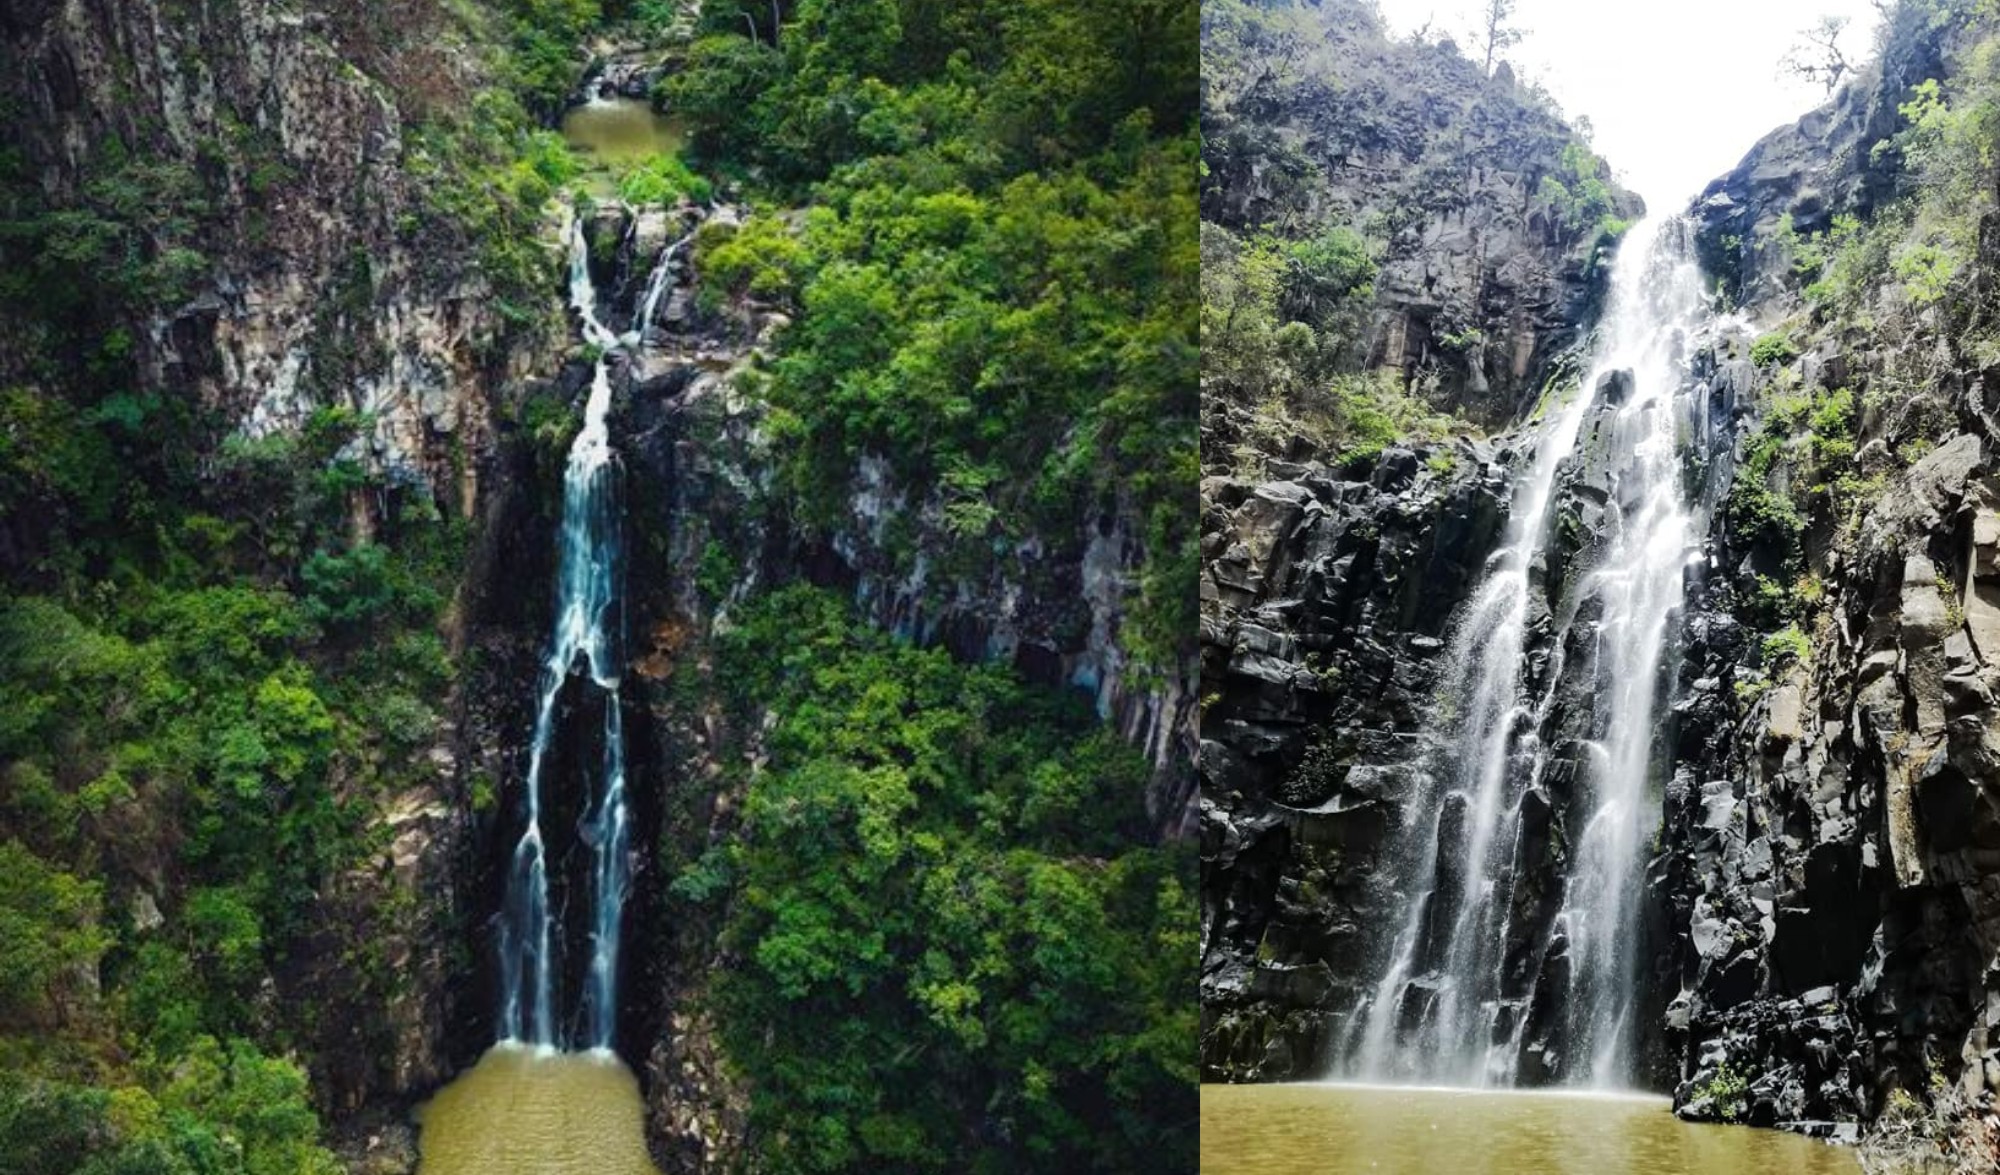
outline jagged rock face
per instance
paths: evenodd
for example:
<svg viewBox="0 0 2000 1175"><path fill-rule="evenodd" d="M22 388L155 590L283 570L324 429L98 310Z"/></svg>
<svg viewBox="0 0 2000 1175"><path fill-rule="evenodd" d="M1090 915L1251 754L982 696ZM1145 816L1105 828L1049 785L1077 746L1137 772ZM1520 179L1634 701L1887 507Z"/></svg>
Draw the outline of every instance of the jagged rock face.
<svg viewBox="0 0 2000 1175"><path fill-rule="evenodd" d="M408 225L433 223L407 173L409 129L421 94L440 107L466 98L478 82L478 58L431 4L400 6L387 29L380 14L338 5L310 14L267 0L236 0L189 6L66 0L15 13L0 44L11 76L0 85L18 105L14 126L43 189L60 198L86 184L99 148L112 139L200 168L212 196L199 246L208 267L188 302L163 309L136 333L141 372L150 384L197 396L252 437L297 429L316 408L341 405L369 414L375 424L359 457L471 513L480 462L492 443L491 390L545 368L546 348L531 344L557 334L505 324L469 256L452 256L449 242L413 235Z"/></svg>
<svg viewBox="0 0 2000 1175"><path fill-rule="evenodd" d="M1189 835L1193 826L1193 664L1154 674L1130 663L1118 633L1144 557L1138 520L1118 508L1086 520L1079 533L1039 536L1005 558L970 572L937 566L924 552L952 549L943 493L900 485L878 457L859 460L840 525L827 532L797 526L763 427L768 405L744 391L736 377L769 355L785 316L751 305L720 319L704 319L685 290L663 300L662 323L685 334L682 351L670 358L653 356L629 374L634 408L631 474L640 484L665 487L657 519L633 525L668 537L653 614L680 629L703 631L714 619L696 588L704 553L714 541L730 560L733 599L800 579L850 592L872 623L922 643L941 645L962 659L1011 663L1027 680L1090 692L1101 717L1152 758L1155 770L1146 804L1161 835Z"/></svg>
<svg viewBox="0 0 2000 1175"><path fill-rule="evenodd" d="M1240 232L1300 220L1380 227L1388 236L1374 285L1374 306L1352 362L1401 370L1409 382L1436 380L1432 401L1497 431L1517 422L1533 407L1559 357L1574 349L1592 312L1604 250L1597 227L1561 224L1541 197L1544 179L1554 179L1574 132L1503 70L1490 77L1450 43L1391 40L1376 26L1377 18L1352 0L1333 0L1316 8L1324 27L1311 46L1312 63L1272 65L1252 53L1254 79L1220 79L1205 86L1202 218ZM1613 214L1633 220L1645 210L1636 194L1612 189ZM1205 33L1204 60L1236 57L1244 52Z"/></svg>
<svg viewBox="0 0 2000 1175"><path fill-rule="evenodd" d="M915 551L950 550L946 493L897 484L886 460L867 455L857 464L845 525L825 538L828 550L809 560L822 574L848 581L874 623L925 643L942 644L963 659L1008 662L1030 680L1090 692L1099 715L1149 756L1155 768L1146 807L1156 829L1165 836L1191 835L1195 816L1193 776L1194 666L1190 661L1155 673L1133 662L1120 641L1119 629L1144 559L1140 520L1126 503L1086 517L1075 533L1041 535L969 576L937 568L921 556L912 563L896 553L913 532Z"/></svg>
<svg viewBox="0 0 2000 1175"><path fill-rule="evenodd" d="M1368 481L1342 482L1323 475L1263 484L1213 477L1203 484L1203 680L1201 779L1203 1073L1209 1079L1276 1080L1317 1076L1330 1043L1371 981L1384 927L1398 923L1402 895L1392 891L1383 858L1418 786L1412 771L1418 745L1435 727L1429 708L1448 620L1473 586L1504 525L1517 453L1463 441L1450 450L1387 451Z"/></svg>
<svg viewBox="0 0 2000 1175"><path fill-rule="evenodd" d="M1887 111L1887 123L1861 87L1843 88L1834 102L1761 139L1734 170L1710 183L1696 203L1696 213L1704 227L1704 265L1742 302L1755 305L1787 297L1793 256L1779 244L1787 223L1795 233L1823 232L1830 225L1835 209L1851 208L1874 197L1865 172L1853 164L1858 150L1894 131L1897 125L1893 107Z"/></svg>
<svg viewBox="0 0 2000 1175"><path fill-rule="evenodd" d="M1660 959L1666 1023L1679 1053L1677 1101L1687 1117L1717 1116L1717 1074L1752 1077L1742 1110L1753 1123L1848 1133L1880 1112L1889 1087L1927 1088L1932 1065L1955 1060L1968 1093L2000 1087L2000 1058L1992 1038L2000 996L2000 713L1995 704L2000 489L1987 439L1963 433L1935 449L1871 503L1856 547L1833 569L1831 619L1814 635L1813 670L1784 670L1735 718L1723 684L1742 657L1742 631L1712 596L1693 616L1679 755L1665 810L1665 849L1653 877L1672 940Z"/></svg>
<svg viewBox="0 0 2000 1175"><path fill-rule="evenodd" d="M1758 655L1754 620L1720 575L1691 602L1672 777L1664 802L1662 848L1648 880L1657 900L1650 955L1668 1047L1660 1068L1684 1117L1728 1117L1850 1137L1882 1113L1896 1088L1923 1096L1949 1078L1975 1101L2000 1087L2000 758L1993 544L2000 538L1990 377L1917 322L1821 340L1800 363L1804 386L1867 388L1893 371L1925 370L1909 392L1863 411L1858 459L1880 469L1891 446L1915 437L1931 448L1859 502L1853 524L1809 528L1804 552L1824 596L1807 631L1806 665ZM1821 110L1769 136L1695 204L1709 266L1752 316L1773 326L1799 308L1790 234L1824 230L1835 214L1869 215L1912 182L1890 137L1903 125L1895 110L1916 80L1953 74L1965 23L1897 24L1883 63ZM1743 578L1775 569L1759 538L1719 519L1709 538L1714 566ZM1976 266L1987 272L2000 258L1983 230Z"/></svg>
<svg viewBox="0 0 2000 1175"><path fill-rule="evenodd" d="M1890 140L1905 124L1898 110L1915 80L1939 75L1950 52L1954 21L1927 22L1918 5L1905 5L1889 19L1895 28L1882 60L1869 65L1860 79L1841 88L1827 104L1763 137L1733 170L1708 184L1691 211L1702 224L1703 267L1719 281L1725 293L1742 306L1768 312L1795 306L1792 235L1825 232L1837 214L1865 215L1901 193L1900 151Z"/></svg>
<svg viewBox="0 0 2000 1175"><path fill-rule="evenodd" d="M748 374L771 357L786 316L751 302L708 311L694 297L693 268L682 264L663 291L650 344L614 362L612 431L625 478L630 688L650 715L632 777L657 831L657 856L638 877L634 919L644 967L625 1037L648 1045L633 1061L642 1072L654 1156L669 1171L732 1170L744 1159L748 1094L729 1070L704 1001L715 973L743 962L727 957L718 936L723 910L690 919L662 917L657 893L674 872L733 836L747 762L760 762L763 728L741 729L719 700L724 688L710 679L709 645L738 602L783 584L805 581L850 592L873 623L973 660L1008 660L1033 681L1092 691L1103 714L1156 759L1151 807L1163 835L1179 833L1191 809L1191 688L1132 676L1125 665L1116 630L1142 554L1130 523L1114 514L1075 536L1047 536L1024 556L976 575L932 569L924 558L907 574L894 549L944 549L943 500L898 485L878 462L862 462L842 525L828 534L800 526L764 425L769 411ZM660 249L692 228L694 218L602 210L585 227L608 326L628 331ZM740 211L723 205L707 217L731 221Z"/></svg>

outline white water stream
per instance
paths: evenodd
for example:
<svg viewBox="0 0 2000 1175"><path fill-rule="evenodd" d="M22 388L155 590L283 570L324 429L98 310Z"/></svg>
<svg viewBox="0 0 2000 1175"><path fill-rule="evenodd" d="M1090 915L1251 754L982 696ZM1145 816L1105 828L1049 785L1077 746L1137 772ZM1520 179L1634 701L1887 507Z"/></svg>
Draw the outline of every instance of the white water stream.
<svg viewBox="0 0 2000 1175"><path fill-rule="evenodd" d="M1710 314L1686 221L1665 217L1634 226L1619 249L1596 357L1580 391L1545 421L1514 499L1509 526L1473 599L1455 623L1438 698L1452 731L1428 766L1438 803L1409 805L1408 854L1398 867L1409 905L1387 969L1356 1023L1347 1066L1368 1079L1420 1080L1477 1086L1513 1084L1530 1015L1526 993L1546 976L1506 975L1510 920L1516 916L1523 804L1548 805L1549 725L1560 698L1588 698L1588 732L1569 810L1562 907L1547 937L1566 937L1569 974L1564 1003L1568 1059L1558 1076L1565 1083L1616 1087L1627 1084L1638 890L1649 811L1648 789L1663 661L1696 542L1681 482L1676 433L1695 410L1687 361ZM1601 488L1604 542L1578 556L1587 567L1564 574L1558 599L1548 599L1556 508L1568 494L1594 498ZM1594 452L1609 481L1566 486L1567 473ZM1569 646L1590 651L1579 666L1565 663ZM1592 675L1564 693L1565 672Z"/></svg>
<svg viewBox="0 0 2000 1175"><path fill-rule="evenodd" d="M570 305L577 311L583 340L600 348L581 427L570 448L566 464L553 627L541 673L525 789L525 826L512 855L500 925L501 997L499 1039L553 1049L573 1046L607 1050L613 1045L623 905L630 882L630 844L620 686L623 645L621 525L617 457L610 441L607 421L612 393L608 357L624 342L599 320L582 223L573 221L568 235ZM555 1015L558 960L552 939L560 930L551 912L543 800L563 696L580 670L599 694L604 714L597 792L576 833L590 852L590 964L582 998L583 1032L571 1040Z"/></svg>

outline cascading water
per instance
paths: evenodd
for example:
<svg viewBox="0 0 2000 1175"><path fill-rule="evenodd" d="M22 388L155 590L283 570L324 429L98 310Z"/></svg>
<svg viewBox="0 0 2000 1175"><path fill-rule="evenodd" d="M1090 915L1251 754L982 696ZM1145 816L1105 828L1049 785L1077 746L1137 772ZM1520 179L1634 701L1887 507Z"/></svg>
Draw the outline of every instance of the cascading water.
<svg viewBox="0 0 2000 1175"><path fill-rule="evenodd" d="M640 311L633 329L638 343L643 344L649 340L661 297L671 281L673 263L680 250L694 238L690 233L673 242L664 249L652 275L640 303Z"/></svg>
<svg viewBox="0 0 2000 1175"><path fill-rule="evenodd" d="M1438 698L1453 727L1428 761L1435 802L1408 806L1400 875L1409 907L1383 977L1354 1023L1346 1067L1360 1077L1489 1085L1515 1082L1531 1016L1545 1015L1529 998L1539 984L1558 992L1569 1063L1541 1073L1565 1082L1611 1086L1627 1083L1640 860L1663 657L1694 541L1677 461L1677 430L1694 409L1688 367L1693 340L1710 317L1687 222L1672 217L1636 225L1620 247L1596 359L1580 393L1544 424L1515 500L1508 529L1472 601L1457 620ZM1546 829L1556 786L1568 788L1570 830L1560 908L1544 926L1531 925L1538 897L1521 888L1526 825ZM1585 554L1593 570L1564 573L1553 518L1566 493L1574 500L1602 498L1604 539ZM1556 725L1582 732L1580 758L1551 779ZM1588 467L1604 470L1594 485L1562 487L1563 474ZM1568 977L1541 975L1547 958L1560 958Z"/></svg>
<svg viewBox="0 0 2000 1175"><path fill-rule="evenodd" d="M580 328L586 342L608 349L618 344L618 338L598 317L596 307L596 291L589 267L589 245L580 219L573 219L566 235L568 256L570 306L579 314ZM602 372L605 366L600 362L597 369Z"/></svg>
<svg viewBox="0 0 2000 1175"><path fill-rule="evenodd" d="M630 880L629 833L620 688L623 641L618 470L606 423L612 394L608 355L621 341L599 318L581 222L574 222L569 231L570 295L585 341L607 350L597 358L581 429L570 448L565 471L554 625L540 679L525 790L525 827L511 859L500 926L501 997L500 1039L554 1049L569 1045L555 1020L555 965L542 799L561 699L580 663L589 685L601 693L604 716L600 789L578 833L591 852L591 960L583 999L584 1047L609 1050L615 1036L617 979L623 904Z"/></svg>

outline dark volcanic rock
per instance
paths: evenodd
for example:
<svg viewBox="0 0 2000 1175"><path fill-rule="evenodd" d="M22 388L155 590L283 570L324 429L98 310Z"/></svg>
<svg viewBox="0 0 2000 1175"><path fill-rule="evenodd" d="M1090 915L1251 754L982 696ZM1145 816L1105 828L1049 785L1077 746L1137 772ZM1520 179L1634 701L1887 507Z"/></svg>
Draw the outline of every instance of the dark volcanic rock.
<svg viewBox="0 0 2000 1175"><path fill-rule="evenodd" d="M1411 747L1435 730L1428 704L1447 623L1503 529L1512 453L1460 441L1448 473L1433 469L1429 451L1391 450L1363 482L1320 478L1255 485L1212 478L1204 493L1203 666L1208 705L1202 723L1203 993L1204 1073L1236 1080L1311 1076L1324 1062L1330 1033L1342 1026L1368 973L1356 964L1373 949L1405 899L1382 888L1381 856L1416 787Z"/></svg>

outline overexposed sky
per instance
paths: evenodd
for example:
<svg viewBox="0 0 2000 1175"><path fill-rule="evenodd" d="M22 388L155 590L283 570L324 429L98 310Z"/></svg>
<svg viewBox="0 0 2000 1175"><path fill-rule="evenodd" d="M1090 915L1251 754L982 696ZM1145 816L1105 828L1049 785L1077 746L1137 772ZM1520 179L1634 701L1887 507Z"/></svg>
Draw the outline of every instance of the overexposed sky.
<svg viewBox="0 0 2000 1175"><path fill-rule="evenodd" d="M1778 126L1792 122L1825 99L1824 87L1778 76L1778 65L1802 30L1828 14L1851 18L1840 43L1850 63L1870 58L1877 15L1868 0L1518 0L1514 24L1527 32L1523 41L1502 55L1521 77L1538 79L1559 101L1567 115L1589 117L1596 149L1655 212L1678 207L1714 178L1731 169L1760 137ZM1447 32L1476 60L1483 56L1472 30L1477 27L1484 0L1378 0L1393 32L1405 35L1431 20L1433 33Z"/></svg>

